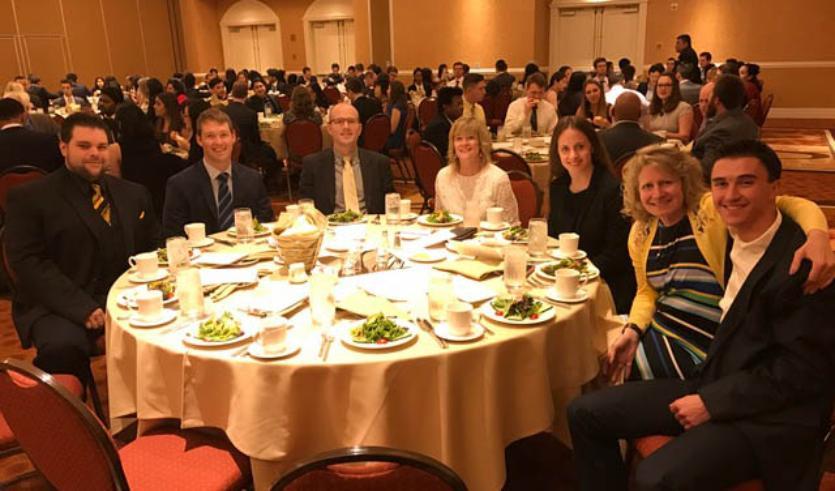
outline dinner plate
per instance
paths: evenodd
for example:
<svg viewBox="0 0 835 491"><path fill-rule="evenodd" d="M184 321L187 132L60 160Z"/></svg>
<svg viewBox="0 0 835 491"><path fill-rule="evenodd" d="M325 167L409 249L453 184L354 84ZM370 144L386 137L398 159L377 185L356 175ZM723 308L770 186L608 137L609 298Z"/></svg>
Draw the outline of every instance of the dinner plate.
<svg viewBox="0 0 835 491"><path fill-rule="evenodd" d="M342 222L332 221L328 216L328 226L335 226L340 227L338 226L354 225L358 224L363 223L367 220L367 216L364 215L351 222Z"/></svg>
<svg viewBox="0 0 835 491"><path fill-rule="evenodd" d="M271 234L271 230L267 227L265 227L265 230L262 230L254 233L253 237L262 237L267 236ZM232 237L237 237L237 232L235 227L234 226L227 229L227 234L231 236Z"/></svg>
<svg viewBox="0 0 835 491"><path fill-rule="evenodd" d="M252 337L255 332L254 326L252 326L244 319L234 316L239 323L242 331L241 335L232 339L224 341L206 341L196 337L201 322L194 322L184 330L183 337L183 342L192 346L199 347L216 347L232 345L239 343Z"/></svg>
<svg viewBox="0 0 835 491"><path fill-rule="evenodd" d="M443 250L435 249L427 249L416 252L408 257L410 261L421 263L430 263L442 261L447 258L446 254Z"/></svg>
<svg viewBox="0 0 835 491"><path fill-rule="evenodd" d="M160 280L167 278L169 274L167 269L161 268L160 267L154 275L147 277L140 276L139 273L133 273L129 274L128 278L129 282L143 284L152 282Z"/></svg>
<svg viewBox="0 0 835 491"><path fill-rule="evenodd" d="M568 258L578 260L587 258L587 253L582 250L578 250L574 253L570 255L563 253L559 248L550 251L551 256L558 259L563 259Z"/></svg>
<svg viewBox="0 0 835 491"><path fill-rule="evenodd" d="M435 325L434 331L436 335L446 340L454 342L463 342L475 340L481 338L484 334L485 330L483 326L474 321L471 325L471 328L469 332L463 335L458 335L452 334L447 323L445 322L440 322Z"/></svg>
<svg viewBox="0 0 835 491"><path fill-rule="evenodd" d="M137 307L135 300L135 295L148 290L144 287L137 287L121 292L117 297L117 304L124 308L136 309ZM166 305L173 303L177 301L176 294L170 298L163 300L163 304Z"/></svg>
<svg viewBox="0 0 835 491"><path fill-rule="evenodd" d="M463 222L463 217L460 215L450 213L452 221L445 223L432 223L427 220L430 215L422 215L417 218L417 223L425 226L434 227L446 227L455 225Z"/></svg>
<svg viewBox="0 0 835 491"><path fill-rule="evenodd" d="M267 360L271 360L283 358L290 356L298 352L301 348L301 344L288 339L285 343L284 349L282 351L274 353L268 353L264 352L260 344L256 342L250 344L247 350L248 354L254 358Z"/></svg>
<svg viewBox="0 0 835 491"><path fill-rule="evenodd" d="M533 325L543 323L552 320L557 315L554 307L547 304L543 304L549 309L540 313L537 319L511 320L496 315L491 301L489 302L485 302L480 309L482 314L487 318L495 322L506 324L523 326L528 325Z"/></svg>
<svg viewBox="0 0 835 491"><path fill-rule="evenodd" d="M160 315L154 319L146 319L142 317L137 313L134 313L129 320L129 324L134 327L142 327L144 328L161 326L171 322L176 319L178 314L176 310L170 309L163 309Z"/></svg>
<svg viewBox="0 0 835 491"><path fill-rule="evenodd" d="M408 334L398 340L383 344L367 343L360 343L353 340L351 334L351 330L356 327L360 326L367 320L361 320L350 324L344 328L340 334L340 338L346 345L360 349L369 350L383 350L405 345L414 339L417 335L417 327L410 323L399 319L390 319L398 325L408 330Z"/></svg>
<svg viewBox="0 0 835 491"><path fill-rule="evenodd" d="M187 242L188 246L194 248L201 248L211 246L216 241L210 237L204 237L202 240L194 242L190 241Z"/></svg>
<svg viewBox="0 0 835 491"><path fill-rule="evenodd" d="M486 221L480 221L480 227L482 230L493 231L501 231L509 228L510 224L507 222L501 222L497 224L492 224Z"/></svg>
<svg viewBox="0 0 835 491"><path fill-rule="evenodd" d="M538 276L552 283L556 280L554 274L548 274L543 269L552 264L557 264L553 260L548 262L537 265L535 271ZM597 278L600 274L599 269L588 261L587 271L589 272L580 275L580 280L587 281Z"/></svg>
<svg viewBox="0 0 835 491"><path fill-rule="evenodd" d="M557 293L555 288L551 287L546 292L546 298L559 302L566 303L580 303L584 302L590 298L588 291L580 287L577 291L577 295L573 297L565 297L561 296Z"/></svg>
<svg viewBox="0 0 835 491"><path fill-rule="evenodd" d="M403 215L400 216L400 221L411 221L416 219L420 216L417 213L411 212L410 213Z"/></svg>

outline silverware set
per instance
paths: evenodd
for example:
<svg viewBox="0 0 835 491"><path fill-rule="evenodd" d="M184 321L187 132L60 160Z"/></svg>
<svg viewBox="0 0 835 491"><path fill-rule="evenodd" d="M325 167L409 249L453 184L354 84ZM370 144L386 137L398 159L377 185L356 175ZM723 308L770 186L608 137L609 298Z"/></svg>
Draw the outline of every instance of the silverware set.
<svg viewBox="0 0 835 491"><path fill-rule="evenodd" d="M442 349L448 349L448 343L443 339L436 334L433 326L430 320L425 318L415 318L415 324L419 326L423 330L430 334L438 343Z"/></svg>
<svg viewBox="0 0 835 491"><path fill-rule="evenodd" d="M326 362L328 357L329 351L334 339L334 335L323 332L321 335L322 339L318 356L320 357L323 362Z"/></svg>

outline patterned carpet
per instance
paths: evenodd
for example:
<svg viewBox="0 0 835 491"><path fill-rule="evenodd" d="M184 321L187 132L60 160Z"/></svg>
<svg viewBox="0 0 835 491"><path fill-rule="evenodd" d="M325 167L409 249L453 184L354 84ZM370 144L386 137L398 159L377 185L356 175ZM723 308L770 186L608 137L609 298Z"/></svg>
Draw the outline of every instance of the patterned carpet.
<svg viewBox="0 0 835 491"><path fill-rule="evenodd" d="M808 130L768 128L763 130L762 139L776 150L781 159L786 170L825 172L835 172L835 141L830 130Z"/></svg>

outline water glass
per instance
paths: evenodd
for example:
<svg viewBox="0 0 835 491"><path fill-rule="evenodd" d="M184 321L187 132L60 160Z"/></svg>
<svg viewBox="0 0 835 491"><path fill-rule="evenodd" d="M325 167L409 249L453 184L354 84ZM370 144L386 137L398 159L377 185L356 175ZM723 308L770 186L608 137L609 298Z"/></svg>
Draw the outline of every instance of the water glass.
<svg viewBox="0 0 835 491"><path fill-rule="evenodd" d="M449 273L437 271L433 271L430 280L428 294L428 308L430 317L434 320L443 321L446 317L446 313L448 305L455 300L453 288L453 281L452 277Z"/></svg>
<svg viewBox="0 0 835 491"><path fill-rule="evenodd" d="M237 239L239 243L246 243L251 241L254 237L254 229L251 208L238 208L234 210L234 219Z"/></svg>
<svg viewBox="0 0 835 491"><path fill-rule="evenodd" d="M179 270L176 275L176 293L182 314L186 318L194 319L202 317L205 311L204 298L199 268L188 266Z"/></svg>
<svg viewBox="0 0 835 491"><path fill-rule="evenodd" d="M182 268L190 265L190 250L186 237L176 236L175 237L171 237L166 240L166 251L169 271L173 274Z"/></svg>
<svg viewBox="0 0 835 491"><path fill-rule="evenodd" d="M527 252L524 248L517 246L509 246L504 249L504 272L503 276L504 284L508 292L514 296L521 294L525 287L527 276L527 264L528 256Z"/></svg>
<svg viewBox="0 0 835 491"><path fill-rule="evenodd" d="M265 103L264 110L264 114L266 118L268 118L272 116L272 108L270 105L266 104Z"/></svg>
<svg viewBox="0 0 835 491"><path fill-rule="evenodd" d="M529 222L528 233L529 231L528 252L531 256L538 257L544 256L547 252L548 228L547 222L545 218L532 218Z"/></svg>
<svg viewBox="0 0 835 491"><path fill-rule="evenodd" d="M388 224L395 224L399 221L400 215L400 203L401 199L399 193L387 193L385 196L385 203L386 219Z"/></svg>
<svg viewBox="0 0 835 491"><path fill-rule="evenodd" d="M313 199L299 199L298 202L299 207L301 211L306 211L311 210L315 208L315 204Z"/></svg>
<svg viewBox="0 0 835 491"><path fill-rule="evenodd" d="M335 298L334 294L335 286L338 280L337 273L334 269L325 267L326 268L316 268L313 272L309 280L309 291L310 313L314 329L322 331L330 330L334 323L335 317Z"/></svg>

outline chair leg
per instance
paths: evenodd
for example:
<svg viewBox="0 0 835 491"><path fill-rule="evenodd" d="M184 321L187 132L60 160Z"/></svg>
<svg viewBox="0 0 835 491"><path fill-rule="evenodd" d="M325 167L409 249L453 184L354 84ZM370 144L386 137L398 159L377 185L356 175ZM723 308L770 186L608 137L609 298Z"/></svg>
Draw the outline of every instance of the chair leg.
<svg viewBox="0 0 835 491"><path fill-rule="evenodd" d="M94 412L104 425L109 428L109 420L104 413L103 408L94 377L92 372L91 365L88 365L83 383L87 391L89 392L93 405Z"/></svg>
<svg viewBox="0 0 835 491"><path fill-rule="evenodd" d="M285 172L287 186L288 196L288 200L292 202L293 200L292 194L291 183L290 172L289 163L285 162L284 170Z"/></svg>

